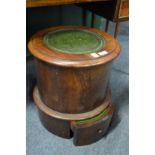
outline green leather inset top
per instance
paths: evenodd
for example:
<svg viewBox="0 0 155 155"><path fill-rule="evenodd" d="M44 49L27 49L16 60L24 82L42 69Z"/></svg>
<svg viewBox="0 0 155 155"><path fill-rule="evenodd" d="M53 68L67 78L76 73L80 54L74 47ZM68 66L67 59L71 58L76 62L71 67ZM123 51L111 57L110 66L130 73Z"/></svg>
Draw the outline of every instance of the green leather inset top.
<svg viewBox="0 0 155 155"><path fill-rule="evenodd" d="M105 40L98 34L97 33L86 30L78 29L62 29L64 30L59 30L52 32L50 32L44 36L43 41L44 43L49 49L54 50L65 53L74 54L84 54L97 52L104 48L105 44Z"/></svg>

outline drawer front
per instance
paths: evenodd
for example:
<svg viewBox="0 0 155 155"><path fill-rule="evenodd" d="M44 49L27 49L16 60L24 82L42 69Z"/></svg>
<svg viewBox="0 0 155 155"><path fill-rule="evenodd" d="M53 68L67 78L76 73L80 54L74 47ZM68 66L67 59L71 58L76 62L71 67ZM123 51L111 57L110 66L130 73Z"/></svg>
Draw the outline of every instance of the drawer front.
<svg viewBox="0 0 155 155"><path fill-rule="evenodd" d="M122 0L120 5L119 14L119 18L129 17L129 0Z"/></svg>
<svg viewBox="0 0 155 155"><path fill-rule="evenodd" d="M102 138L105 133L106 133L108 128L111 121L112 116L113 112L113 108L110 106L108 110L108 113L102 117L98 119L98 116L93 118L89 120L87 120L82 122L74 121L71 123L71 127L74 134L73 140L75 145L77 145L77 146L90 144L97 141Z"/></svg>

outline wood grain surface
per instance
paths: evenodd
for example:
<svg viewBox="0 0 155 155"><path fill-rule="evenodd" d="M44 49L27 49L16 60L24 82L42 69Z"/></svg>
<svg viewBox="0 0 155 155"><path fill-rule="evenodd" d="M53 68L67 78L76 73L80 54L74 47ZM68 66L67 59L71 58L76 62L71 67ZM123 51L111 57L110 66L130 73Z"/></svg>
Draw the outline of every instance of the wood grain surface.
<svg viewBox="0 0 155 155"><path fill-rule="evenodd" d="M97 115L103 111L103 110L107 108L111 100L111 92L109 89L106 95L106 97L102 104L98 107L92 110L85 113L75 114L62 113L54 110L45 105L41 99L40 96L39 92L37 87L35 87L33 93L33 95L34 101L39 110L42 111L47 115L54 118L64 120L79 120L88 119L93 117Z"/></svg>
<svg viewBox="0 0 155 155"><path fill-rule="evenodd" d="M54 27L47 29L41 31L35 34L30 41L28 46L31 53L36 57L37 61L37 84L42 101L50 108L58 112L74 114L83 113L93 110L99 106L103 103L108 86L110 73L111 69L112 61L114 59L119 55L120 51L120 47L117 41L110 35L95 28L91 28L78 26L63 26L59 27ZM102 49L94 53L84 54L72 54L64 53L49 49L43 42L44 35L50 32L62 29L69 29L67 28L82 29L87 30L98 33L102 37L106 40L106 46Z"/></svg>
<svg viewBox="0 0 155 155"><path fill-rule="evenodd" d="M103 103L103 105L107 105L99 112L101 113L95 113L90 117L80 117L84 114L78 114L80 115L74 114L70 115L61 113L61 114L56 113L51 110L48 110L51 108L43 108L43 104L45 104L39 99L38 98L38 91L35 87L34 91L34 95L33 93L35 103L38 107L40 120L45 128L50 132L56 135L67 139L73 137L75 146L76 145L86 145L94 142L100 139L106 133L107 129L108 129L112 114L113 109L111 107L111 94L109 90L107 94L106 98Z"/></svg>
<svg viewBox="0 0 155 155"><path fill-rule="evenodd" d="M95 142L101 139L106 133L110 124L113 113L113 109L114 108L110 107L110 110L106 116L104 116L97 121L93 121L89 123L79 124L74 121L72 121L71 126L71 127L73 131L74 135L73 139L74 145L79 146L83 145L87 145Z"/></svg>
<svg viewBox="0 0 155 155"><path fill-rule="evenodd" d="M121 2L121 3L119 11L119 18L129 17L129 0L124 0L122 1Z"/></svg>
<svg viewBox="0 0 155 155"><path fill-rule="evenodd" d="M88 3L92 2L107 1L111 1L109 0L27 0L26 2L26 6L27 8L34 7L47 6L62 5L67 4L82 3L86 3L90 2Z"/></svg>
<svg viewBox="0 0 155 155"><path fill-rule="evenodd" d="M41 60L50 64L53 64L59 66L68 67L72 67L76 68L85 67L95 66L108 63L109 62L110 62L118 56L120 52L120 45L116 39L114 39L114 37L109 34L98 29L94 28L79 26L59 26L55 27L51 27L40 31L33 35L28 44L29 51L30 51L32 55ZM44 43L43 40L44 37L47 33L59 30L63 30L61 29L79 29L84 30L91 31L98 34L99 35L105 40L106 44L106 46L98 51L99 52L84 54L72 54L64 53L54 50L49 49Z"/></svg>
<svg viewBox="0 0 155 155"><path fill-rule="evenodd" d="M84 113L92 110L96 108L102 104L104 100L108 85L110 72L111 68L111 63L107 63L107 64L94 67L84 68L73 68L61 67L53 65L50 65L41 61L37 61L37 77L38 81L37 85L40 93L40 95L44 103L50 108L56 111L64 113L76 114L80 113Z"/></svg>

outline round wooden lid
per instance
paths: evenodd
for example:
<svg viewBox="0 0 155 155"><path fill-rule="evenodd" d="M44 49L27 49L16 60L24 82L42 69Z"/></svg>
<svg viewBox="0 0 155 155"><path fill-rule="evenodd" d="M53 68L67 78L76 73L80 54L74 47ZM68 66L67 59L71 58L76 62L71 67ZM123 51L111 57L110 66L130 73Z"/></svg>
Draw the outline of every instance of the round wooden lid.
<svg viewBox="0 0 155 155"><path fill-rule="evenodd" d="M62 66L75 67L80 67L93 66L103 64L113 60L113 59L117 57L120 52L120 46L116 40L110 35L95 28L84 27L80 26L60 26L58 27L52 27L41 31L32 36L28 44L29 49L32 54L33 55L37 58L48 63Z"/></svg>

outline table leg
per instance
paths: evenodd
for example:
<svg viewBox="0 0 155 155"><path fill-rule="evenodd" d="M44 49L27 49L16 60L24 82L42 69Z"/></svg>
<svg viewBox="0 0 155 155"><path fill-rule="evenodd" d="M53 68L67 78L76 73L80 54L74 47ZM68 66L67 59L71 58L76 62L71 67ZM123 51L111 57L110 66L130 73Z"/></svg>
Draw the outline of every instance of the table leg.
<svg viewBox="0 0 155 155"><path fill-rule="evenodd" d="M117 22L115 28L114 36L116 39L119 32L119 24L121 23Z"/></svg>
<svg viewBox="0 0 155 155"><path fill-rule="evenodd" d="M105 32L107 32L108 31L109 21L110 20L106 19Z"/></svg>
<svg viewBox="0 0 155 155"><path fill-rule="evenodd" d="M95 13L92 13L91 26L92 27L96 26L95 25L96 20L96 16Z"/></svg>

